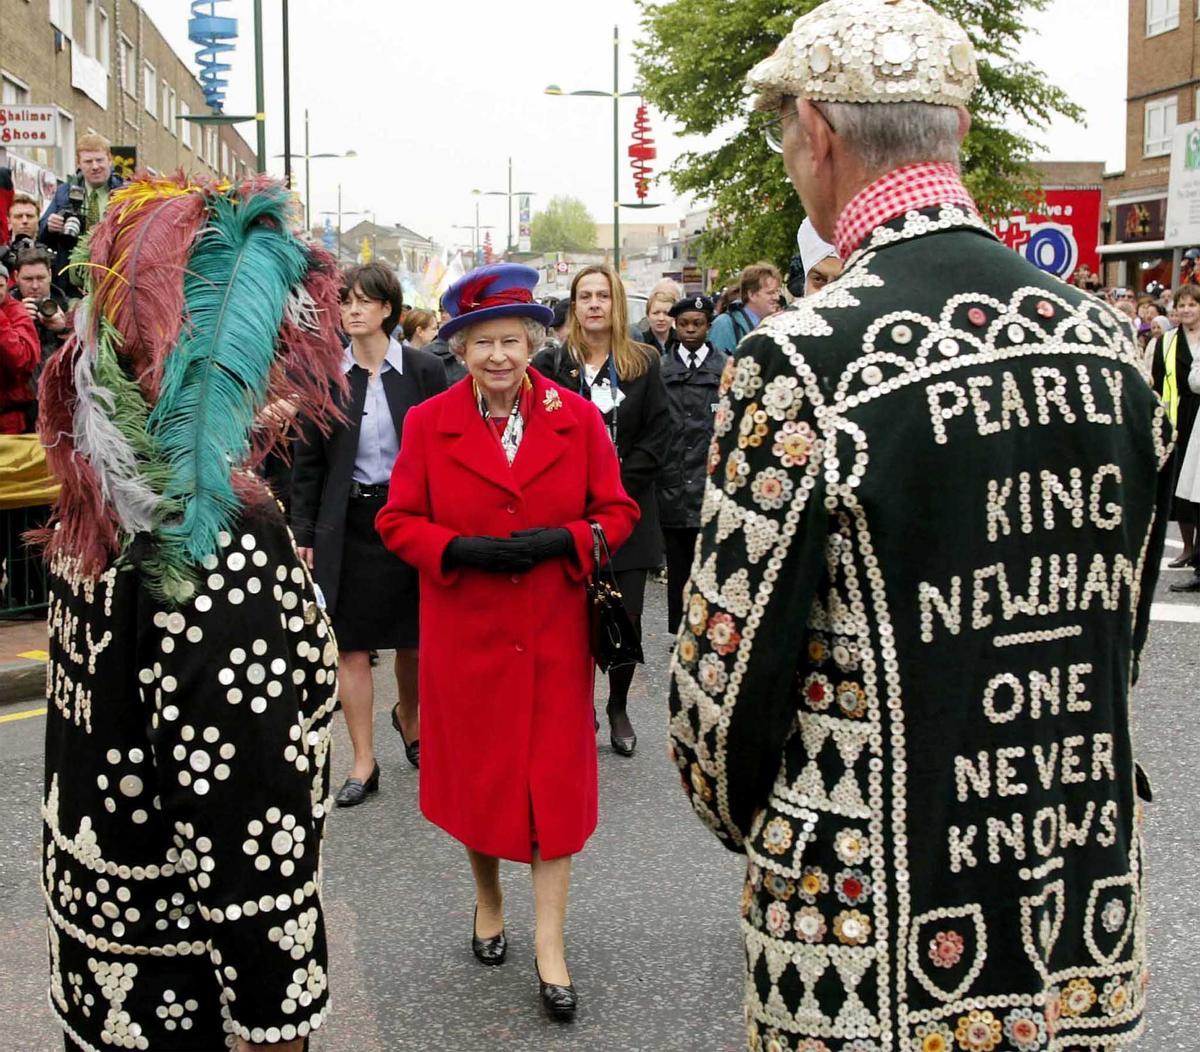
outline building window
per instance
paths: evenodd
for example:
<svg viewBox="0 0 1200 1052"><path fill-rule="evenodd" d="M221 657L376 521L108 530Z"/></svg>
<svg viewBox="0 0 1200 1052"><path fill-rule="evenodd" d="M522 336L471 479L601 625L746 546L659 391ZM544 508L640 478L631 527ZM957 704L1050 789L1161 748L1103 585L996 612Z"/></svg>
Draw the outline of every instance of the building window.
<svg viewBox="0 0 1200 1052"><path fill-rule="evenodd" d="M157 80L155 67L146 62L143 69L144 77L143 93L146 112L152 117L156 117L157 95Z"/></svg>
<svg viewBox="0 0 1200 1052"><path fill-rule="evenodd" d="M102 8L97 8L97 31L98 51L97 58L106 72L110 70L111 54L110 48L109 19L107 12Z"/></svg>
<svg viewBox="0 0 1200 1052"><path fill-rule="evenodd" d="M6 73L0 73L0 104L9 105L28 105L31 101L30 91L27 85Z"/></svg>
<svg viewBox="0 0 1200 1052"><path fill-rule="evenodd" d="M75 125L73 117L60 109L58 113L58 124L59 146L61 161L62 175L68 176L74 171L75 153Z"/></svg>
<svg viewBox="0 0 1200 1052"><path fill-rule="evenodd" d="M118 52L119 72L123 90L131 97L136 98L137 92L134 53L134 46L131 40L123 35L118 40Z"/></svg>
<svg viewBox="0 0 1200 1052"><path fill-rule="evenodd" d="M84 43L83 50L86 55L93 58L97 58L97 12L95 0L85 0L84 23Z"/></svg>
<svg viewBox="0 0 1200 1052"><path fill-rule="evenodd" d="M190 108L186 101L181 99L179 102L179 128L178 133L183 146L190 150L192 147L192 127L190 121L185 118L190 117Z"/></svg>
<svg viewBox="0 0 1200 1052"><path fill-rule="evenodd" d="M50 0L49 7L49 19L52 25L59 30L69 39L73 38L73 0Z"/></svg>
<svg viewBox="0 0 1200 1052"><path fill-rule="evenodd" d="M1147 0L1147 18L1146 35L1149 37L1175 29L1179 26L1179 0Z"/></svg>
<svg viewBox="0 0 1200 1052"><path fill-rule="evenodd" d="M229 152L227 144L221 143L221 166L220 170L222 175L231 175Z"/></svg>
<svg viewBox="0 0 1200 1052"><path fill-rule="evenodd" d="M1144 137L1144 157L1158 156L1171 153L1174 133L1177 122L1177 113L1178 101L1176 96L1147 102L1145 108Z"/></svg>

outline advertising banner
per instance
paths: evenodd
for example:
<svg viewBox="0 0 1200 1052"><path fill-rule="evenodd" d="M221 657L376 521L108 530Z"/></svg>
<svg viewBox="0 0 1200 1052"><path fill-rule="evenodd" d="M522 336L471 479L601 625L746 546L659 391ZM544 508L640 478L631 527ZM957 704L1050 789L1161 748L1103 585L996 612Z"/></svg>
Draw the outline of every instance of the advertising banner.
<svg viewBox="0 0 1200 1052"><path fill-rule="evenodd" d="M0 145L8 147L51 147L57 145L57 109L53 106L34 106L3 104L0 108Z"/></svg>
<svg viewBox="0 0 1200 1052"><path fill-rule="evenodd" d="M518 250L522 253L527 253L531 251L531 204L530 195L523 194L518 196L519 218L519 227Z"/></svg>
<svg viewBox="0 0 1200 1052"><path fill-rule="evenodd" d="M1098 247L1100 236L1101 189L1097 188L1046 189L1044 202L1025 212L1017 212L996 224L996 233L1005 244L1025 257L1037 267L1067 281L1079 267L1085 266L1095 273L1099 267Z"/></svg>
<svg viewBox="0 0 1200 1052"><path fill-rule="evenodd" d="M1200 245L1200 121L1179 124L1175 131L1171 160L1164 236L1167 247L1188 247Z"/></svg>

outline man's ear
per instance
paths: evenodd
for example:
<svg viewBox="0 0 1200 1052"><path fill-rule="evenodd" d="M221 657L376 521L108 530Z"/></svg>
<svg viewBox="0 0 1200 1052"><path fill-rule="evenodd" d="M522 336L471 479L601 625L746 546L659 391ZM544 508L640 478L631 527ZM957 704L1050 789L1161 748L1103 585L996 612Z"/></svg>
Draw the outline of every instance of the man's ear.
<svg viewBox="0 0 1200 1052"><path fill-rule="evenodd" d="M817 170L828 160L832 150L831 131L829 125L818 110L807 99L797 98L794 102L800 126L807 138L813 166Z"/></svg>
<svg viewBox="0 0 1200 1052"><path fill-rule="evenodd" d="M959 125L959 139L960 143L966 138L972 124L970 112L964 107L958 107Z"/></svg>

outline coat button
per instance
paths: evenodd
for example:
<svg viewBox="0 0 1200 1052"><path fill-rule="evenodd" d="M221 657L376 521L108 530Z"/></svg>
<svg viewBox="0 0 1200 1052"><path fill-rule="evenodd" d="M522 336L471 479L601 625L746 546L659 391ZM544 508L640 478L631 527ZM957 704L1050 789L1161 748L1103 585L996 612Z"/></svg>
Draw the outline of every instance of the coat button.
<svg viewBox="0 0 1200 1052"><path fill-rule="evenodd" d="M969 322L976 327L981 327L985 325L987 321L987 316L984 310L978 307L973 307L968 310L967 315Z"/></svg>
<svg viewBox="0 0 1200 1052"><path fill-rule="evenodd" d="M510 514L516 514L517 508L514 503L509 503L506 507L506 511Z"/></svg>
<svg viewBox="0 0 1200 1052"><path fill-rule="evenodd" d="M512 574L511 579L512 583L516 584L520 583L521 579L520 575L516 574Z"/></svg>
<svg viewBox="0 0 1200 1052"><path fill-rule="evenodd" d="M524 644L519 642L515 644L515 650L520 653L523 653L525 650Z"/></svg>

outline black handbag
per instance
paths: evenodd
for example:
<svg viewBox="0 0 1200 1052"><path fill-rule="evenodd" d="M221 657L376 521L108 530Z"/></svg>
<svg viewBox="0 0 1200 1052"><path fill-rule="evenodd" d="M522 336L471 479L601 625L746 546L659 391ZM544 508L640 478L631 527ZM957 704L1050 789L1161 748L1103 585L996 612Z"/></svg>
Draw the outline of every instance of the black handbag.
<svg viewBox="0 0 1200 1052"><path fill-rule="evenodd" d="M597 522L590 522L593 538L594 569L587 582L591 631L591 643L593 656L600 671L605 672L611 669L645 662L640 637L624 605L611 564L611 558L603 529Z"/></svg>

